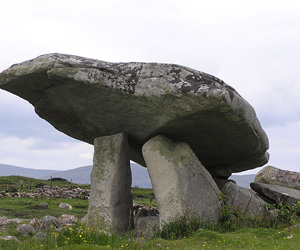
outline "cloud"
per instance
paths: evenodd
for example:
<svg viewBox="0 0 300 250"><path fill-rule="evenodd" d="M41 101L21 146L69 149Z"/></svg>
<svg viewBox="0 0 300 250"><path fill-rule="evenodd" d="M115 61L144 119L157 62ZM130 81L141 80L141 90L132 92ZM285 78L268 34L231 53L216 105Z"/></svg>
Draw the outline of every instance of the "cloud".
<svg viewBox="0 0 300 250"><path fill-rule="evenodd" d="M2 164L6 164L25 167L39 169L48 169L63 170L88 165L92 165L92 162L91 158L85 157L78 157L82 155L84 151L86 157L89 153L91 155L93 151L93 146L86 143L81 142L77 141L69 142L63 142L57 143L57 148L50 148L44 149L41 147L38 148L34 146L36 143L36 139L34 138L21 139L17 137L13 136L6 136L0 133L0 161Z"/></svg>
<svg viewBox="0 0 300 250"><path fill-rule="evenodd" d="M13 64L33 58L41 54L56 52L72 54L113 62L128 61L163 62L184 65L217 76L235 88L255 109L260 120L270 139L271 163L279 167L295 169L298 161L295 156L299 148L300 93L299 66L300 50L298 49L300 41L300 6L298 1L288 0L283 2L265 1L196 1L190 0L142 1L138 0L124 1L103 1L89 0L83 1L57 0L43 2L36 0L0 2L0 20L3 24L0 42L0 72ZM14 165L43 167L53 164L62 168L75 167L90 161L92 153L92 146L77 141L59 132L35 114L32 106L27 102L4 91L0 91L0 143L4 153L0 152L0 163L4 160Z"/></svg>

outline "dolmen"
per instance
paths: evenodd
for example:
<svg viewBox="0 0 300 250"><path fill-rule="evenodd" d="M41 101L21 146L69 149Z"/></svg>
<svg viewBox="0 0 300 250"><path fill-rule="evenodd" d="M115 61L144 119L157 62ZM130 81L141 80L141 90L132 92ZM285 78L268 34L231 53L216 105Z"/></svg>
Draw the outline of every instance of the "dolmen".
<svg viewBox="0 0 300 250"><path fill-rule="evenodd" d="M147 167L160 212L160 226L179 216L195 216L211 222L217 222L222 217L222 202L219 198L220 184L234 173L262 166L268 162L268 139L251 105L241 97L235 89L216 77L190 68L172 64L146 63L133 62L127 63L112 63L70 55L54 53L40 56L34 59L12 66L0 74L0 88L19 96L32 104L37 114L51 124L58 130L74 138L94 145L95 150L91 178L91 194L87 224L91 227L119 232L123 232L133 227L132 200L130 193L131 179L130 160ZM221 187L230 186L235 189L231 184L222 183Z"/></svg>

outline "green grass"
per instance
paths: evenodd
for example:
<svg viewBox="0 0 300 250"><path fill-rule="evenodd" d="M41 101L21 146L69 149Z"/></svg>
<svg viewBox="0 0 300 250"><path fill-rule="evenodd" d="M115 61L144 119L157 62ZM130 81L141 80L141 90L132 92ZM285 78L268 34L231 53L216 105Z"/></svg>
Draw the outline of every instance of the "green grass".
<svg viewBox="0 0 300 250"><path fill-rule="evenodd" d="M50 186L51 185L51 181L49 180L45 180L26 177L20 176L1 176L0 179L0 191L23 191L30 192L30 190L34 190L36 187L36 185L41 184ZM52 187L56 187L57 186L63 188L69 188L71 187L71 183L68 181L63 179L61 180L52 181ZM72 183L72 189L73 188L79 187L84 189L86 188L90 188L90 185L84 184L76 184ZM21 185L22 181L24 183Z"/></svg>
<svg viewBox="0 0 300 250"><path fill-rule="evenodd" d="M0 216L4 216L8 218L12 218L31 219L35 218L41 219L47 215L51 215L57 217L63 214L75 214L78 218L82 218L87 212L88 208L88 200L73 199L53 198L46 198L46 197L38 199L32 198L14 197L16 198L6 197L2 197L0 200ZM70 204L73 208L72 210L68 210L59 208L59 203L66 203ZM48 208L46 209L39 206L42 202L46 202L48 204Z"/></svg>
<svg viewBox="0 0 300 250"><path fill-rule="evenodd" d="M201 229L197 230L192 236L183 238L178 240L165 240L160 238L150 239L135 239L129 235L121 236L123 237L112 236L91 232L82 226L78 225L71 230L67 228L61 232L50 232L46 242L38 242L27 238L19 238L23 241L21 243L13 242L6 242L0 241L0 249L6 250L25 249L61 249L65 250L84 249L131 249L135 250L140 249L165 249L180 250L184 249L188 250L197 249L222 249L226 250L250 249L280 249L284 250L291 249L300 249L300 244L299 240L300 236L300 228L289 229L287 228L274 229L266 228L245 228L232 232L226 232L222 233L211 230Z"/></svg>
<svg viewBox="0 0 300 250"><path fill-rule="evenodd" d="M243 249L300 249L300 227L289 228L288 224L299 224L300 220L295 211L289 212L287 208L283 207L281 209L284 214L284 218L292 218L292 220L279 220L274 222L270 221L251 221L246 218L240 217L234 217L232 213L227 212L227 219L221 224L216 224L200 223L196 220L189 225L184 224L184 221L179 220L173 223L169 223L164 232L158 232L156 238L152 239L135 239L132 235L128 234L121 237L116 235L108 236L102 233L92 231L80 224L59 232L49 232L45 242L35 241L31 237L27 238L21 237L16 231L16 224L10 226L5 230L0 230L0 236L9 235L17 236L22 242L8 241L0 241L0 249L3 250L53 249L69 250L82 249L130 249L134 250L157 249L187 250L198 249L220 249L224 250ZM40 199L16 197L17 198L2 197L0 200L0 216L5 216L11 218L32 219L36 217L41 219L46 215L50 215L58 217L62 214L74 214L80 219L87 213L88 207L88 200L74 199L50 198L45 197ZM151 207L157 206L152 189L132 188L132 194L134 202ZM1 183L5 185L16 185L21 178L30 179L23 177L1 177ZM62 209L58 207L58 203L68 203L73 206L73 210ZM49 203L48 209L43 209L38 206L43 202ZM69 184L61 182L61 186ZM30 181L34 184L35 179ZM7 183L11 180L11 184ZM45 184L50 185L46 181Z"/></svg>
<svg viewBox="0 0 300 250"><path fill-rule="evenodd" d="M132 195L134 203L142 204L148 207L157 207L157 205L154 194L152 189L142 188L138 188L132 187L131 190Z"/></svg>

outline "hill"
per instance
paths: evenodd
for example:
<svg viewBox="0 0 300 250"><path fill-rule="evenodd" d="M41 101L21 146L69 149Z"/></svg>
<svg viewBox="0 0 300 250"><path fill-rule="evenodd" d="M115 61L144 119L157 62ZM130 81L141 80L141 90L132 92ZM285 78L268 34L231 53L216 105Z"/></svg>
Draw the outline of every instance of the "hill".
<svg viewBox="0 0 300 250"><path fill-rule="evenodd" d="M14 166L4 164L0 164L0 176L18 175L28 177L42 179L48 179L52 176L53 178L58 177L72 181L79 184L90 184L90 174L93 166L85 166L63 171L49 170L36 169L32 169ZM133 187L152 188L147 169L135 163L131 162L132 178L133 179L132 184ZM255 175L254 174L250 175L233 175L229 178L236 181L238 185L242 187L249 188L250 183L254 181Z"/></svg>
<svg viewBox="0 0 300 250"><path fill-rule="evenodd" d="M4 164L0 164L0 176L5 176L16 175L34 178L40 178L41 176L50 175L55 172L58 172L55 170L48 170L36 169L26 168L10 165Z"/></svg>
<svg viewBox="0 0 300 250"><path fill-rule="evenodd" d="M69 170L63 171L56 171L58 172L48 174L41 177L43 179L49 179L51 175L53 177L58 177L66 179L70 181L71 180L71 178L74 183L83 184L90 184L90 175L92 168L92 166L83 166L85 167L81 167ZM151 184L148 173L147 169L135 163L131 162L132 178L133 179L132 184L133 187L137 186L143 188L151 188Z"/></svg>

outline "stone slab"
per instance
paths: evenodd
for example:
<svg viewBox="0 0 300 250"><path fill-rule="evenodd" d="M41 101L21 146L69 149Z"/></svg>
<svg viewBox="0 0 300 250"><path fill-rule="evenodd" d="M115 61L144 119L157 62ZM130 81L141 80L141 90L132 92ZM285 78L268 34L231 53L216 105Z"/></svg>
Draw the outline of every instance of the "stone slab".
<svg viewBox="0 0 300 250"><path fill-rule="evenodd" d="M128 152L128 142L126 134L117 134L114 135L96 138L94 144L94 151L93 168L91 174L91 188L88 213L87 226L94 229L97 229L119 233L124 233L133 227L133 205L131 193L131 175L130 162Z"/></svg>
<svg viewBox="0 0 300 250"><path fill-rule="evenodd" d="M300 191L291 188L283 187L278 185L268 184L256 183L254 182L250 184L251 188L259 194L264 197L264 196L272 200L277 203L281 203L284 205L292 206L293 204L297 204L298 201L300 201Z"/></svg>
<svg viewBox="0 0 300 250"><path fill-rule="evenodd" d="M153 189L156 199L159 211L160 223L161 226L170 221L175 220L181 216L185 216L189 218L198 217L204 221L215 222L219 221L222 215L222 207L219 198L219 189L209 173L201 163L188 145L184 143L175 143L163 136L156 136L148 141L143 147L143 155L146 162Z"/></svg>
<svg viewBox="0 0 300 250"><path fill-rule="evenodd" d="M224 167L226 175L262 166L268 161L268 139L257 118L254 110L249 103L240 96L236 90L221 80L209 74L189 68L173 64L143 63L136 62L128 63L112 63L75 56L55 53L40 56L32 60L14 65L0 74L0 88L15 94L29 101L35 108L36 113L60 131L74 138L93 144L95 138L120 133L125 133L129 136L130 154L131 160L145 166L141 151L142 145L156 135L164 135L174 141L180 141L188 144L207 169L211 169L219 175L225 173L217 169Z"/></svg>

